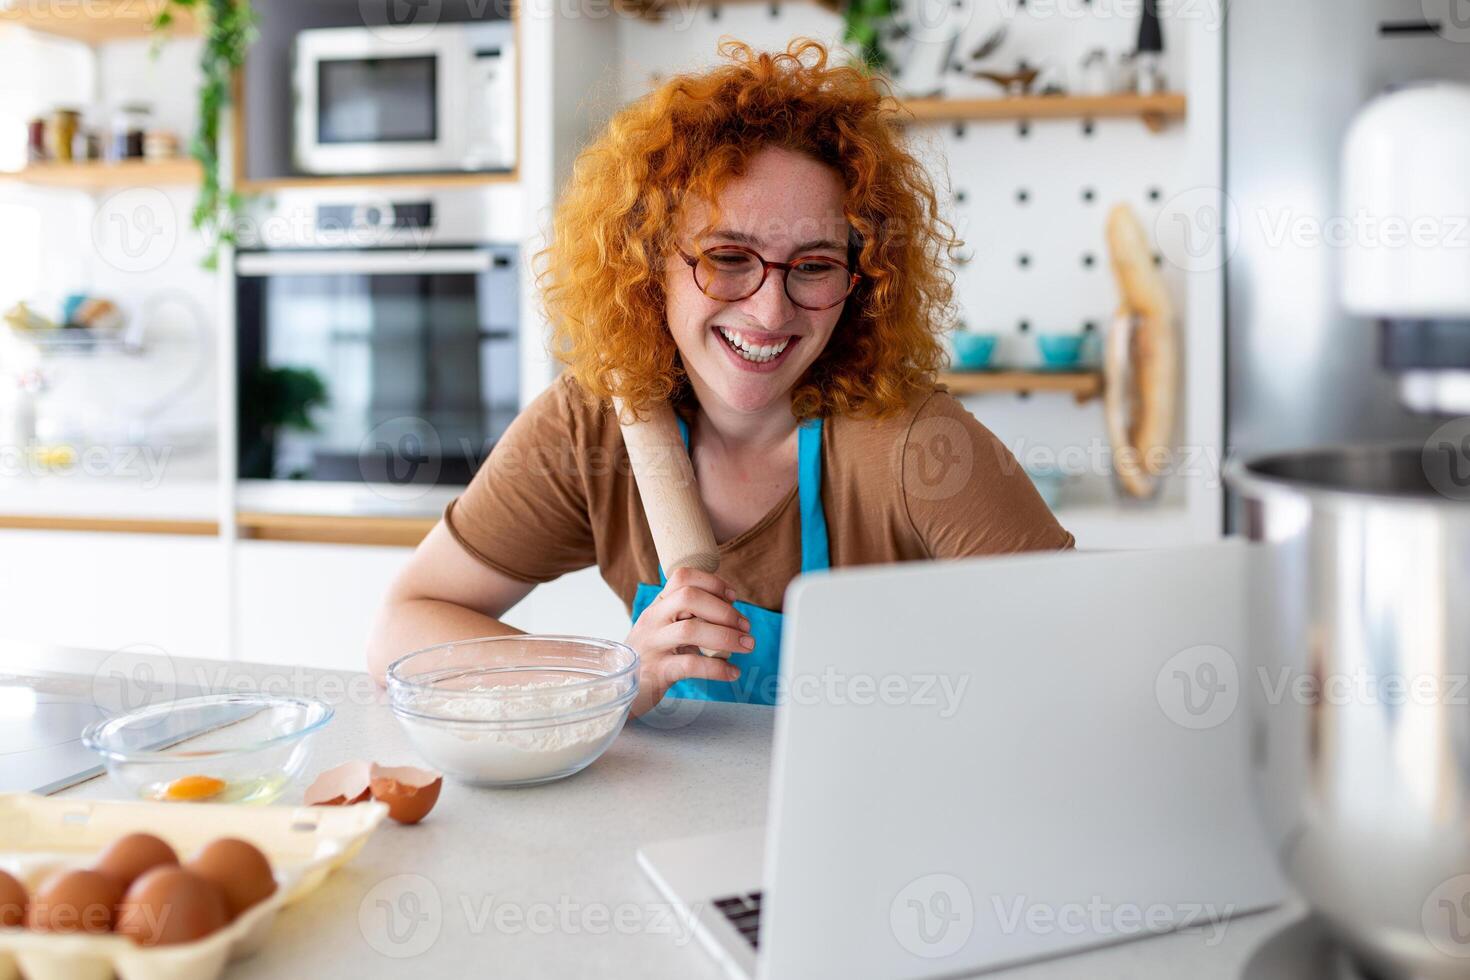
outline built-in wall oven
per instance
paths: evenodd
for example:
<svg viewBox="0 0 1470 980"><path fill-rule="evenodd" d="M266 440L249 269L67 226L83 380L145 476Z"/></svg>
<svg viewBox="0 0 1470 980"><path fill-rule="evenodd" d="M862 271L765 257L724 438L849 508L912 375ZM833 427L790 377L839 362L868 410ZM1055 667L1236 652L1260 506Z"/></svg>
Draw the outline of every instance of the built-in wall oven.
<svg viewBox="0 0 1470 980"><path fill-rule="evenodd" d="M236 255L238 467L242 495L278 497L282 483L357 485L379 499L415 498L422 489L463 485L516 415L520 400L518 289L520 260L516 246L486 240L496 224L493 195L475 191L373 194L340 190L328 196L281 194L272 208L252 212Z"/></svg>

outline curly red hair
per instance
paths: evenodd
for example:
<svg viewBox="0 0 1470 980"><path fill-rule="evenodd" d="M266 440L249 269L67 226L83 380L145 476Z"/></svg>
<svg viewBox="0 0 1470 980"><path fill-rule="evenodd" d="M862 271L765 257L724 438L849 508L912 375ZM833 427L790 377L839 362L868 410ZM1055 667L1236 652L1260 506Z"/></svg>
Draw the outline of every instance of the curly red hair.
<svg viewBox="0 0 1470 980"><path fill-rule="evenodd" d="M897 117L901 109L883 85L853 66L830 65L823 44L798 37L781 53L757 52L739 41L723 40L719 52L731 62L701 73L676 76L614 115L603 135L582 151L554 214L552 244L537 256L544 307L552 329L554 350L587 394L600 400L618 396L637 411L661 400L688 398L690 387L665 320L664 264L676 232L681 202L693 194L713 208L724 183L743 174L753 155L770 146L800 152L831 166L843 180L852 259L862 276L826 348L793 390L793 413L799 418L852 414L878 417L900 412L915 388L931 383L944 358L939 336L950 324L953 280L944 261L959 243L943 218L926 168L902 144Z"/></svg>

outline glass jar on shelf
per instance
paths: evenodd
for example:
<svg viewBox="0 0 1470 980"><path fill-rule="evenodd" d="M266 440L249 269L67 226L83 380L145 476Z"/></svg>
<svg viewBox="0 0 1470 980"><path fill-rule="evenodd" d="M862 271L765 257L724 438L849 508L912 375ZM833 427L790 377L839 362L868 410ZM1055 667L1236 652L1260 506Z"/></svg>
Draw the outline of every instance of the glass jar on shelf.
<svg viewBox="0 0 1470 980"><path fill-rule="evenodd" d="M47 133L47 149L50 159L60 162L70 162L72 158L73 141L80 126L80 110L68 107L58 107L52 112Z"/></svg>
<svg viewBox="0 0 1470 980"><path fill-rule="evenodd" d="M49 155L47 144L47 120L43 117L35 117L28 121L27 158L28 163L40 163L48 159Z"/></svg>
<svg viewBox="0 0 1470 980"><path fill-rule="evenodd" d="M75 162L82 162L99 159L101 155L101 134L94 115L82 116L72 139L71 159Z"/></svg>
<svg viewBox="0 0 1470 980"><path fill-rule="evenodd" d="M114 117L108 158L112 160L141 160L145 153L145 135L151 123L152 107L146 103L134 102L119 105Z"/></svg>

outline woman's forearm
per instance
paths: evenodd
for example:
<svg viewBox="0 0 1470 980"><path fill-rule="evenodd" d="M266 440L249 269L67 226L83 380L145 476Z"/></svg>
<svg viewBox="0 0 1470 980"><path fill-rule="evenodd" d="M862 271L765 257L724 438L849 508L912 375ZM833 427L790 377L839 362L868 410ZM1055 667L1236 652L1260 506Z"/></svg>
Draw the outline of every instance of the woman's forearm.
<svg viewBox="0 0 1470 980"><path fill-rule="evenodd" d="M368 660L370 672L379 685L384 685L387 668L395 659L413 651L437 644L486 636L514 634L523 632L488 615L449 601L425 598L405 598L386 602L380 611L369 643Z"/></svg>

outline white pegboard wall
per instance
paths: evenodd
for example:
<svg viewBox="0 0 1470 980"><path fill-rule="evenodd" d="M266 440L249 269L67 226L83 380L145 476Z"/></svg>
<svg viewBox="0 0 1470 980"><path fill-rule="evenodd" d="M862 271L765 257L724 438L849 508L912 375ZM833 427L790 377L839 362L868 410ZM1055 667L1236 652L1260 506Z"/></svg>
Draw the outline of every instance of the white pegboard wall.
<svg viewBox="0 0 1470 980"><path fill-rule="evenodd" d="M842 18L808 0L781 0L775 7L762 3L682 3L673 5L660 21L625 18L620 22L619 39L622 54L620 75L624 100L637 99L667 75L696 70L717 64L719 42L727 37L743 41L758 49L784 50L789 40L799 36L815 38L834 49L841 42Z"/></svg>
<svg viewBox="0 0 1470 980"><path fill-rule="evenodd" d="M1072 120L927 126L929 139L938 143L949 174L947 210L965 244L954 276L960 317L968 329L1002 336L1001 361L1023 365L1035 362L1034 336L1040 332L1075 333L1089 324L1102 331L1119 303L1104 236L1106 214L1118 202L1133 206L1148 229L1155 224L1162 207L1176 191L1184 148L1182 132L1149 133L1137 119L1104 119L1088 124ZM1183 284L1166 264L1163 269L1178 302L1183 300Z"/></svg>

